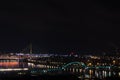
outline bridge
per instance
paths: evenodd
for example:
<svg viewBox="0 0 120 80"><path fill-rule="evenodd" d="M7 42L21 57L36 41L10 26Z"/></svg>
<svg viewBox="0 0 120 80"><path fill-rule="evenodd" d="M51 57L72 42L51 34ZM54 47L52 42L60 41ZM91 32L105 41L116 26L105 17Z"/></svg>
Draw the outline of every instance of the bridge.
<svg viewBox="0 0 120 80"><path fill-rule="evenodd" d="M86 69L109 69L113 66L88 66L84 64L86 63L80 62L72 62L68 63L62 66L57 68L52 68L44 69L40 70L42 69L35 69L31 70L31 74L37 74L35 73L40 74L54 73L55 71L55 73L58 72L63 72L68 68L73 65L75 65L72 67L74 68L74 66L78 66L76 67L82 69L88 70Z"/></svg>

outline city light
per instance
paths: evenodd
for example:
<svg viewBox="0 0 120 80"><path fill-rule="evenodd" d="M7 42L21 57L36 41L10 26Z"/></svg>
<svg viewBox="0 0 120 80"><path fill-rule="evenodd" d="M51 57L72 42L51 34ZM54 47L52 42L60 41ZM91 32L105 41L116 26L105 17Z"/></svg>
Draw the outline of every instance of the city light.
<svg viewBox="0 0 120 80"><path fill-rule="evenodd" d="M0 69L0 71L19 71L24 70L28 70L28 68L17 68L11 69L13 68L9 68L5 69Z"/></svg>

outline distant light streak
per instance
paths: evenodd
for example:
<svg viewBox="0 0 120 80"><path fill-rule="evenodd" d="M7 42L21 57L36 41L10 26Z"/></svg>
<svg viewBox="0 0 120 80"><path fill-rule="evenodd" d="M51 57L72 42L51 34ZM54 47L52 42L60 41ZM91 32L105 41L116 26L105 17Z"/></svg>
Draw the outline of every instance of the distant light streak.
<svg viewBox="0 0 120 80"><path fill-rule="evenodd" d="M17 69L13 68L15 69L7 68L9 69L0 69L0 71L19 71L24 70L28 70L28 68L15 68Z"/></svg>

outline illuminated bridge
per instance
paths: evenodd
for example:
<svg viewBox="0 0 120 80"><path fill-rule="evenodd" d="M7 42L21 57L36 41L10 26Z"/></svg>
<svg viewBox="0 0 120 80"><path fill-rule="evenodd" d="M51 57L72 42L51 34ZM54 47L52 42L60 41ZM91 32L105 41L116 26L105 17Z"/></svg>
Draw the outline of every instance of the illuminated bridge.
<svg viewBox="0 0 120 80"><path fill-rule="evenodd" d="M94 66L96 67L92 66L88 66L84 64L86 63L80 62L72 62L68 63L60 67L55 68L41 69L43 70L39 69L33 69L31 70L31 74L43 74L54 73L58 73L56 72L60 73L58 72L63 72L70 68L83 69L85 70L90 69L109 69L113 66Z"/></svg>

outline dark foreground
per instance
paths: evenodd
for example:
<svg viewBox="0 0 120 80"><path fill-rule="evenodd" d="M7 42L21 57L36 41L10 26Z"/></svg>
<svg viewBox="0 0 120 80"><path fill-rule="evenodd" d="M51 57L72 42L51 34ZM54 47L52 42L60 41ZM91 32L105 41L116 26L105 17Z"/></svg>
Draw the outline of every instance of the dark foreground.
<svg viewBox="0 0 120 80"><path fill-rule="evenodd" d="M0 76L0 80L81 80L77 78L77 76L69 74L64 75L60 74L62 75L46 75L32 76L28 75L22 76L15 76L11 75L10 77L10 75L6 77L7 76Z"/></svg>
<svg viewBox="0 0 120 80"><path fill-rule="evenodd" d="M111 77L108 77L104 79L100 79L96 78L92 79L79 79L77 76L69 74L63 74L65 75L62 74L60 75L46 75L32 76L28 75L20 76L8 75L10 76L0 76L0 80L120 80L120 77L115 76Z"/></svg>

